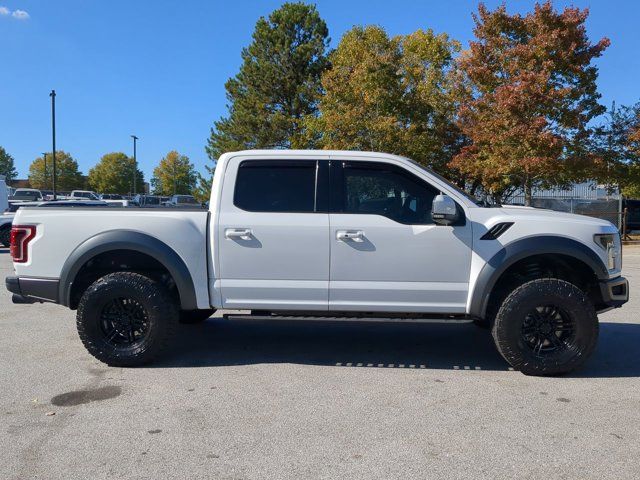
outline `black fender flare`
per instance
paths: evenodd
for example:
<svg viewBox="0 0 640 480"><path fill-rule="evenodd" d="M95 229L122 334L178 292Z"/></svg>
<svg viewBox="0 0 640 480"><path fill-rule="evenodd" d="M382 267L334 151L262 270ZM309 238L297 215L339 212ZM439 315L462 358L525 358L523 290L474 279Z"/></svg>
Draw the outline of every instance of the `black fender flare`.
<svg viewBox="0 0 640 480"><path fill-rule="evenodd" d="M131 250L146 254L159 262L168 270L176 284L180 297L182 309L192 310L197 308L194 283L188 268L180 256L170 247L159 239L141 232L130 230L113 230L100 233L86 240L73 250L65 262L61 271L58 298L63 305L70 306L72 301L70 297L73 283L79 271L91 258L103 253L116 250Z"/></svg>
<svg viewBox="0 0 640 480"><path fill-rule="evenodd" d="M498 279L508 268L520 260L532 256L544 254L559 254L574 258L581 261L590 267L599 280L608 279L608 269L599 256L591 249L581 242L566 237L549 235L530 237L515 241L506 245L485 263L478 276L471 297L469 314L475 317L484 318L486 314L489 298Z"/></svg>

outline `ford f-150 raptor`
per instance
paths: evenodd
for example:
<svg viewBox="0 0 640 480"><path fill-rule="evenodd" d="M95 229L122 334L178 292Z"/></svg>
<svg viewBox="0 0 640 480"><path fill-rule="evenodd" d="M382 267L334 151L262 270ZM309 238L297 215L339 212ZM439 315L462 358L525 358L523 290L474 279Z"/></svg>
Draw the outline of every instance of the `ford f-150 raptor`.
<svg viewBox="0 0 640 480"><path fill-rule="evenodd" d="M334 319L365 318L470 320L490 326L498 351L515 370L540 375L564 373L582 365L594 350L598 335L598 314L628 301L628 281L621 276L622 257L619 233L611 223L594 218L522 207L485 207L431 171L404 157L370 152L273 150L233 152L220 156L213 180L209 210L21 208L16 214L11 233L11 251L16 275L5 279L16 303L49 301L77 310L77 330L89 353L109 365L136 366L154 359L174 334L176 324L203 321L216 309L247 309L264 318L306 316Z"/></svg>

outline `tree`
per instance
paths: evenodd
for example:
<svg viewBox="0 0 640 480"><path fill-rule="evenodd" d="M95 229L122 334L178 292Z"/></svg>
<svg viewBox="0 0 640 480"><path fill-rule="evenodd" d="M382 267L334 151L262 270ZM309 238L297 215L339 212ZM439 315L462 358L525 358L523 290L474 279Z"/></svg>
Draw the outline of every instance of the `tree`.
<svg viewBox="0 0 640 480"><path fill-rule="evenodd" d="M593 179L608 186L612 190L617 186L627 195L631 197L630 192L638 192L640 184L640 103L630 107L626 106L616 107L615 102L604 118L605 121L594 128L591 140L591 150L594 160L592 174Z"/></svg>
<svg viewBox="0 0 640 480"><path fill-rule="evenodd" d="M17 172L15 168L13 156L9 155L4 148L0 146L0 175L4 175L7 183L10 184L11 181L17 177Z"/></svg>
<svg viewBox="0 0 640 480"><path fill-rule="evenodd" d="M453 122L455 105L451 83L451 70L453 54L459 50L459 44L444 34L436 34L430 30L419 30L411 34L390 38L380 26L354 27L344 35L337 48L330 56L331 68L323 74L322 83L325 93L319 104L320 116L308 118L309 133L322 148L384 151L409 156L442 172L458 149L461 138Z"/></svg>
<svg viewBox="0 0 640 480"><path fill-rule="evenodd" d="M634 121L629 131L627 138L627 144L631 158L628 164L628 174L625 180L621 182L622 192L626 197L640 199L640 105L637 103L633 109L634 113Z"/></svg>
<svg viewBox="0 0 640 480"><path fill-rule="evenodd" d="M134 163L132 158L121 152L112 152L102 156L99 162L89 171L88 180L91 187L96 191L102 193L117 193L124 194L132 191L134 168ZM144 181L144 173L140 170L136 168L136 192L144 192L145 188Z"/></svg>
<svg viewBox="0 0 640 480"><path fill-rule="evenodd" d="M69 153L62 151L56 151L56 189L59 191L67 191L84 188L84 178L78 168L78 164ZM29 168L29 182L32 188L53 190L53 157L51 153L46 153L46 172L45 169L45 162L43 157L36 158L31 164Z"/></svg>
<svg viewBox="0 0 640 480"><path fill-rule="evenodd" d="M476 41L470 42L470 49L462 54L459 60L461 72L461 89L466 95L459 112L458 126L471 141L455 158L452 165L464 173L480 179L485 189L499 197L511 188L520 186L525 192L525 204L530 205L533 186L561 184L580 179L588 174L588 122L605 111L598 102L599 96L596 85L597 69L592 63L611 43L605 37L594 44L587 38L585 24L589 11L566 7L560 14L549 1L536 5L533 12L523 15L509 15L504 4L491 12L482 3L474 16Z"/></svg>
<svg viewBox="0 0 640 480"><path fill-rule="evenodd" d="M289 148L304 147L304 117L316 114L318 98L321 94L320 77L327 64L325 53L329 43L327 27L314 6L301 3L285 3L278 9L272 12L268 19L261 17L256 24L251 44L242 50L241 56L243 62L237 75L226 82L229 115L214 123L206 148L209 158L215 161L223 152L252 148Z"/></svg>
<svg viewBox="0 0 640 480"><path fill-rule="evenodd" d="M154 189L154 193L160 195L191 194L196 184L197 176L193 164L191 164L188 157L184 155L180 155L177 151L170 151L160 162L154 170L151 182Z"/></svg>
<svg viewBox="0 0 640 480"><path fill-rule="evenodd" d="M212 183L213 175L215 171L215 164L213 168L207 167L209 175L204 176L197 172L197 184L193 191L193 195L198 201L202 203L207 201L210 199Z"/></svg>

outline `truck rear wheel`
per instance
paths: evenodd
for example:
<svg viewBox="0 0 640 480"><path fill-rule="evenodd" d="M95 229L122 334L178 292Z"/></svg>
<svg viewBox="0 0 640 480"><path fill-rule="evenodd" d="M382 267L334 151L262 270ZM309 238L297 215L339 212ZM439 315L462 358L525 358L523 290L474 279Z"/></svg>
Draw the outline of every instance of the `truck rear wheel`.
<svg viewBox="0 0 640 480"><path fill-rule="evenodd" d="M509 294L502 304L496 316L492 332L498 351L513 368L529 375L555 375L567 373L583 365L593 352L597 341L599 329L597 315L591 302L579 288L568 282L556 279L537 279L525 283Z"/></svg>
<svg viewBox="0 0 640 480"><path fill-rule="evenodd" d="M111 366L134 367L150 362L165 348L168 341L174 334L179 316L178 306L163 285L145 276L131 272L118 272L104 276L89 286L82 296L77 310L77 327L79 335L86 349L97 359Z"/></svg>

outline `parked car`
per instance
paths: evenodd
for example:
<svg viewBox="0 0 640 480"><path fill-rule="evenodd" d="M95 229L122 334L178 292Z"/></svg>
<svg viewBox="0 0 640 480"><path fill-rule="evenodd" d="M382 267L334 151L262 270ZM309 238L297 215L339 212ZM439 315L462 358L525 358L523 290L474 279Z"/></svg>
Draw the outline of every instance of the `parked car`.
<svg viewBox="0 0 640 480"><path fill-rule="evenodd" d="M201 204L191 195L174 195L168 200L167 204L168 206L179 207L201 207Z"/></svg>
<svg viewBox="0 0 640 480"><path fill-rule="evenodd" d="M12 222L14 217L14 213L6 211L0 214L0 246L6 247L10 247L10 235Z"/></svg>
<svg viewBox="0 0 640 480"><path fill-rule="evenodd" d="M17 188L14 193L9 199L13 201L39 201L43 200L43 196L40 190L36 189L26 188Z"/></svg>
<svg viewBox="0 0 640 480"><path fill-rule="evenodd" d="M0 244L6 247L10 247L10 233L13 220L15 218L15 214L20 208L31 207L103 207L111 206L108 203L100 201L69 201L63 200L61 201L20 202L12 203L4 213L0 217Z"/></svg>
<svg viewBox="0 0 640 480"><path fill-rule="evenodd" d="M103 194L99 195L100 199L101 200L124 200L124 198L122 195L118 194Z"/></svg>
<svg viewBox="0 0 640 480"><path fill-rule="evenodd" d="M162 207L161 197L152 195L148 195L138 194L133 198L132 203L140 207Z"/></svg>
<svg viewBox="0 0 640 480"><path fill-rule="evenodd" d="M67 198L70 199L77 200L81 199L94 200L100 200L100 199L96 193L97 192L82 190L73 190Z"/></svg>
<svg viewBox="0 0 640 480"><path fill-rule="evenodd" d="M47 300L77 310L78 333L87 350L99 360L113 366L136 366L154 360L174 335L177 322L202 322L218 308L250 310L258 318L315 317L319 319L387 318L399 321L418 321L426 319L467 320L491 327L498 351L513 368L532 375L556 375L580 367L592 354L598 337L598 313L628 302L628 282L622 275L621 237L611 222L572 214L521 207L487 208L430 170L406 158L382 153L343 151L244 151L221 155L213 178L210 211L160 209L152 215L140 209L99 209L20 208L15 217L12 252L15 274L5 280L16 304Z"/></svg>
<svg viewBox="0 0 640 480"><path fill-rule="evenodd" d="M5 180L5 176L0 175L0 246L9 246L10 227L13 215L8 215L7 213L9 208L8 195L8 191Z"/></svg>
<svg viewBox="0 0 640 480"><path fill-rule="evenodd" d="M1 213L7 210L9 205L8 198L9 197L8 188L6 184L5 177L4 175L0 175L0 213Z"/></svg>
<svg viewBox="0 0 640 480"><path fill-rule="evenodd" d="M640 200L630 199L623 201L623 212L626 208L627 211L626 224L626 232L636 231L640 231Z"/></svg>
<svg viewBox="0 0 640 480"><path fill-rule="evenodd" d="M43 200L52 200L53 198L53 191L51 190L40 190L43 197Z"/></svg>

